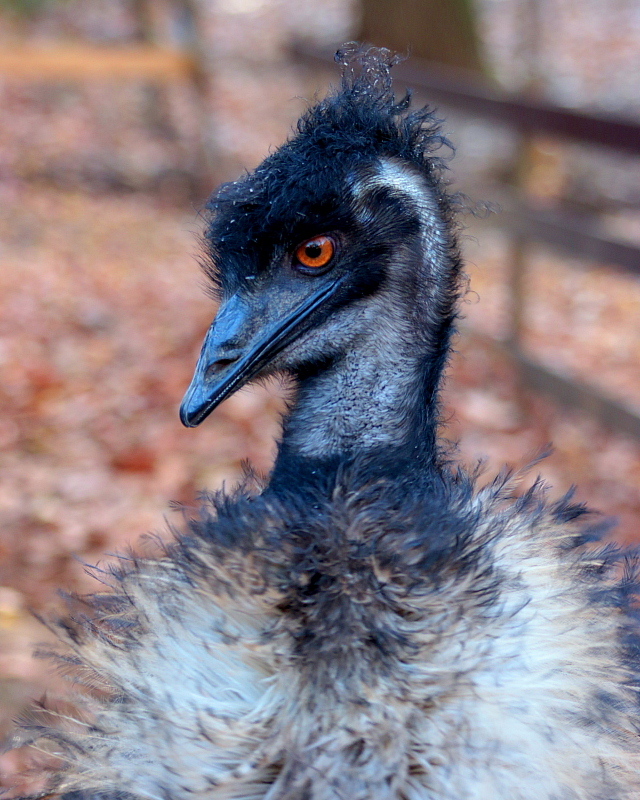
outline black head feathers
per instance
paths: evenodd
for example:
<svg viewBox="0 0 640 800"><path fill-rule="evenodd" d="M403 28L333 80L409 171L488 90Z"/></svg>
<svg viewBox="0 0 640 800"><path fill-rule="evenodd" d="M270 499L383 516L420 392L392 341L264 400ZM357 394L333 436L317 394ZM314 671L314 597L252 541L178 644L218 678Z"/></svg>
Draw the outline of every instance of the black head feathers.
<svg viewBox="0 0 640 800"><path fill-rule="evenodd" d="M208 202L209 228L206 235L214 262L222 250L226 264L225 275L219 276L214 265L206 270L216 284L233 281L235 271L228 266L235 258L239 259L238 272L245 273L248 258L254 261L252 268L260 271L278 246L286 247L316 233L319 223L324 228L349 226L349 210L346 206L345 185L351 175L384 158L396 159L414 166L427 180L442 203L445 193L440 179L444 163L434 153L444 145L451 146L439 130L439 121L428 107L410 111L410 92L397 102L393 91L391 69L400 59L387 50L348 45L334 57L342 66L342 83L301 117L291 138L243 179L222 185ZM228 286L230 293L237 287Z"/></svg>
<svg viewBox="0 0 640 800"><path fill-rule="evenodd" d="M396 157L413 164L428 174L432 174L441 168L442 162L433 155L443 145L451 146L440 131L440 121L427 106L410 112L411 98L410 90L400 101L395 98L391 70L402 58L383 48L364 48L352 42L337 52L334 59L342 65L342 79L340 87L307 112L298 123L298 136L310 145L323 148L330 157L346 154L364 160L382 157Z"/></svg>

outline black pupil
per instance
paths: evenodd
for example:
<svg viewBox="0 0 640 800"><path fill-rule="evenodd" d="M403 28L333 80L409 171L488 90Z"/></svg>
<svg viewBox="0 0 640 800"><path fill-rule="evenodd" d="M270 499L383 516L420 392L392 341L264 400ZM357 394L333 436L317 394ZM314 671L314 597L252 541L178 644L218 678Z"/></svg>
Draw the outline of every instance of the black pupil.
<svg viewBox="0 0 640 800"><path fill-rule="evenodd" d="M306 244L305 249L305 253L308 258L312 260L318 259L322 254L322 245L316 242Z"/></svg>

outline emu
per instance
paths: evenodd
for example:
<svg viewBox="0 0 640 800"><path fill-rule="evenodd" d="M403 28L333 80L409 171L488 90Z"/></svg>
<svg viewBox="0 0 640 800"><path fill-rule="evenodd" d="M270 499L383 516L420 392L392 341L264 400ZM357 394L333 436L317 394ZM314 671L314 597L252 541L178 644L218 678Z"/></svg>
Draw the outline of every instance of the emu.
<svg viewBox="0 0 640 800"><path fill-rule="evenodd" d="M209 202L209 276L221 300L181 409L183 424L196 427L225 398L252 379L285 372L296 383L272 474L260 493L250 487L206 499L199 512L158 557L131 557L110 572L110 592L73 600L71 616L51 623L63 643L60 657L76 678L75 711L50 709L23 725L25 739L57 757L47 791L62 797L109 800L223 800L620 800L640 797L637 677L636 556L599 543L605 529L568 496L551 503L539 483L517 498L508 472L485 486L457 465L438 436L438 393L463 288L453 212L436 152L443 141L431 112L394 99L390 73L394 60L388 52L347 47L341 53L343 84L303 115L293 136L249 175L219 189Z"/></svg>

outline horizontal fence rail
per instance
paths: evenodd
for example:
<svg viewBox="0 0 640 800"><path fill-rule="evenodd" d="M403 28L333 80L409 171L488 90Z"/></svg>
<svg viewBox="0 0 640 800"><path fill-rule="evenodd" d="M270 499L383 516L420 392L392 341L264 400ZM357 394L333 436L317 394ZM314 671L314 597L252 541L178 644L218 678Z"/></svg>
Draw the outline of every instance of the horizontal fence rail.
<svg viewBox="0 0 640 800"><path fill-rule="evenodd" d="M95 46L70 44L61 46L49 47L24 46L9 48L0 48L0 77L41 81L64 80L76 81L91 78L126 78L170 80L175 79L190 79L196 70L197 66L194 58L187 52L148 45L126 46Z"/></svg>
<svg viewBox="0 0 640 800"><path fill-rule="evenodd" d="M412 59L412 61L402 62L394 67L394 79L401 85L426 92L431 97L475 115L482 116L529 133L546 133L576 141L609 147L640 155L640 124L615 117L587 114L520 97L514 97L473 76L459 73L454 70L437 65ZM333 54L297 45L293 53L308 64L326 67L335 65Z"/></svg>
<svg viewBox="0 0 640 800"><path fill-rule="evenodd" d="M524 311L523 256L527 241L537 241L558 248L575 257L586 259L596 268L604 264L634 275L640 275L640 247L600 234L601 224L595 215L577 215L560 207L548 211L529 207L522 203L508 201L509 210L493 215L493 222L507 229L512 236L514 244L510 278L511 308L510 333L507 341L490 340L512 359L525 385L551 395L562 404L584 410L608 427L640 438L640 411L607 395L592 385L566 376L538 361L521 347ZM481 80L436 65L412 61L398 64L394 69L395 78L400 84L423 92L432 98L476 116L481 116L497 123L506 124L526 135L546 134L590 145L597 145L628 154L640 155L640 123L608 116L591 114L560 108L550 104L510 95ZM293 54L302 62L311 66L327 68L335 65L333 54L297 45ZM468 331L473 337L488 341L488 337L476 331Z"/></svg>
<svg viewBox="0 0 640 800"><path fill-rule="evenodd" d="M597 262L594 266L605 264L631 274L640 275L640 247L594 233L593 220L590 215L579 216L558 210L548 211L544 210L520 208L516 207L513 211L501 211L496 218L496 223L521 235L561 249L574 256Z"/></svg>
<svg viewBox="0 0 640 800"><path fill-rule="evenodd" d="M139 28L139 41L130 43L94 44L79 41L34 45L26 42L0 46L0 80L42 84L61 83L80 84L93 81L140 81L161 92L170 84L180 82L191 86L197 105L199 135L194 149L193 168L189 167L188 171L199 194L209 193L216 173L214 148L208 130L210 122L209 100L210 64L206 48L201 40L198 21L200 10L198 0L168 0L164 5L174 21L178 22L168 40L165 32L158 37L154 10L155 0L131 0L132 11ZM163 124L176 129L169 113L161 109L159 113L163 118Z"/></svg>

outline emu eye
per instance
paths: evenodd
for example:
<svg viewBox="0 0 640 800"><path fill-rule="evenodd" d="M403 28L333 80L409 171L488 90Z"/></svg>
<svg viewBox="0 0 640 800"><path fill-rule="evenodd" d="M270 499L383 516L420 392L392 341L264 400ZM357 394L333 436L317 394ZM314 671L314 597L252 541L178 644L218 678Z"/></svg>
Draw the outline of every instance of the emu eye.
<svg viewBox="0 0 640 800"><path fill-rule="evenodd" d="M302 243L296 248L295 257L298 267L303 267L305 272L310 272L327 266L333 258L335 251L335 245L332 239L325 235L321 235L308 240Z"/></svg>

